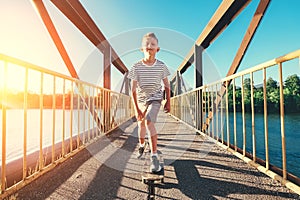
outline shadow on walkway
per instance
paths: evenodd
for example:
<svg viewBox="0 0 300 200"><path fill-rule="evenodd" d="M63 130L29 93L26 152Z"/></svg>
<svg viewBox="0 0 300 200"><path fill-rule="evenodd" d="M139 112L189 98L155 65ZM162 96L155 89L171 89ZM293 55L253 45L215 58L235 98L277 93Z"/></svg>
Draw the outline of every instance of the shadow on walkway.
<svg viewBox="0 0 300 200"><path fill-rule="evenodd" d="M225 180L216 179L216 177L210 177L204 174L200 174L196 166L200 166L212 168L218 170L225 170L230 171L236 171L236 169L228 166L223 166L209 162L204 161L186 160L176 160L172 165L174 169L178 183L179 184L167 183L161 185L157 184L157 187L164 189L172 189L177 188L188 197L192 199L218 199L215 197L221 197L225 198L232 194L245 194L250 195L252 194L257 196L262 195L266 195L276 197L285 197L294 196L289 193L283 192L278 192L270 191L256 187L250 186L246 184L240 183L235 183L230 180L230 178L224 177ZM254 176L265 176L258 172ZM171 163L173 161L166 161Z"/></svg>

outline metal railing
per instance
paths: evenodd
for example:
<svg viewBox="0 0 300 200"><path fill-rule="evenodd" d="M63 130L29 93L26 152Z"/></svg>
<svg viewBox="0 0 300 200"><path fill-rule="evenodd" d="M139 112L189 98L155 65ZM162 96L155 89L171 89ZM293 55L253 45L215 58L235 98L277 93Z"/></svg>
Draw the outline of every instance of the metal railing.
<svg viewBox="0 0 300 200"><path fill-rule="evenodd" d="M221 146L232 152L240 158L256 167L261 171L273 178L281 182L299 194L300 193L299 164L299 160L294 156L298 154L295 144L287 144L286 140L287 136L293 140L293 131L287 134L285 124L285 106L287 106L285 100L285 86L283 69L287 71L291 64L296 61L296 70L299 66L300 49L288 54L261 64L230 76L211 84L205 85L199 88L171 98L171 114L185 123L194 128L199 133L212 138ZM267 90L270 84L267 80L267 75L278 76L278 83L272 86L275 88L273 92ZM270 125L271 117L275 116L276 121L275 125ZM278 94L278 102L269 102L274 100L273 94ZM228 86L223 96L220 91ZM287 160L287 155L289 155L290 160ZM293 124L294 127L300 124ZM269 154L272 150L272 156ZM299 139L296 144L300 143ZM272 128L272 132L268 130ZM283 67L284 63L286 68ZM275 127L279 128L274 130Z"/></svg>
<svg viewBox="0 0 300 200"><path fill-rule="evenodd" d="M53 168L57 164L76 153L88 144L122 124L133 116L133 109L130 97L126 95L102 88L32 64L4 55L0 54L0 112L1 123L0 127L1 133L1 194L6 194L10 192L13 187L15 189L21 186Z"/></svg>

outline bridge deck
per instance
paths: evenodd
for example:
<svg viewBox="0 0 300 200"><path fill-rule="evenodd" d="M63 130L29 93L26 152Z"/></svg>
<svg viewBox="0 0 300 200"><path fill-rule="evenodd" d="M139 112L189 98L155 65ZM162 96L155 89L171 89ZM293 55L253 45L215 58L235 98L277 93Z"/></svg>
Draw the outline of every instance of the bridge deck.
<svg viewBox="0 0 300 200"><path fill-rule="evenodd" d="M159 133L159 149L163 152L165 161L165 184L156 186L156 199L278 199L299 199L299 196L242 161L203 137L195 134L192 129L161 112L157 125ZM144 161L137 160L134 153L137 148L137 123L130 121L123 126L97 141L81 151L73 157L23 188L16 193L17 199L147 199L147 186L141 182L141 170Z"/></svg>

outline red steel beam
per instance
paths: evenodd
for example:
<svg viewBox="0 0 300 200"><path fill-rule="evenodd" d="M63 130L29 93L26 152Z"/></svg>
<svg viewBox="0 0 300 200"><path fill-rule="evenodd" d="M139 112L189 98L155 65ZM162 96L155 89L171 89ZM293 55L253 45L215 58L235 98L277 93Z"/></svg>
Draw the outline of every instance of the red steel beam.
<svg viewBox="0 0 300 200"><path fill-rule="evenodd" d="M80 2L77 0L51 0L52 3L71 21L88 39L91 42L103 53L105 53L105 48L107 48L107 46L111 48L111 61L116 68L123 74L127 72L128 70L124 63L121 60L115 51L111 46L103 34L99 29Z"/></svg>
<svg viewBox="0 0 300 200"><path fill-rule="evenodd" d="M222 2L202 32L199 36L195 43L196 45L200 46L204 49L205 49L219 36L243 9L249 4L251 0L223 0ZM177 70L182 74L194 63L194 46L193 46ZM171 79L172 83L176 78L175 75Z"/></svg>
<svg viewBox="0 0 300 200"><path fill-rule="evenodd" d="M260 23L266 11L271 0L261 0L254 14L246 32L238 50L229 70L227 74L227 76L233 75L237 70L247 50L249 45L251 42ZM221 101L221 99L226 91L227 85L228 87L231 81L226 81L228 82L224 82L216 98L214 109L218 106ZM204 124L203 129L207 129L209 125L211 119L212 119L214 111L211 111L208 118L209 118L208 123Z"/></svg>
<svg viewBox="0 0 300 200"><path fill-rule="evenodd" d="M60 38L52 21L44 5L42 0L33 0L34 3L46 27L59 52L68 69L70 73L73 78L79 79L79 77L68 55ZM92 107L88 108L97 123L97 124L99 128L103 127L97 114L95 110L92 109ZM83 99L82 100L86 102L86 101L87 100Z"/></svg>
<svg viewBox="0 0 300 200"><path fill-rule="evenodd" d="M33 0L34 3L40 16L46 27L59 52L70 73L72 77L79 79L78 75L65 48L60 38L52 21L42 0Z"/></svg>
<svg viewBox="0 0 300 200"><path fill-rule="evenodd" d="M248 48L263 17L267 9L270 2L270 0L261 0L251 21L246 32L238 50L234 59L226 76L234 75L233 74L237 71ZM217 106L220 102L221 97L223 96L225 92L227 86L225 81L224 83L215 102ZM231 81L228 81L227 84L229 85Z"/></svg>

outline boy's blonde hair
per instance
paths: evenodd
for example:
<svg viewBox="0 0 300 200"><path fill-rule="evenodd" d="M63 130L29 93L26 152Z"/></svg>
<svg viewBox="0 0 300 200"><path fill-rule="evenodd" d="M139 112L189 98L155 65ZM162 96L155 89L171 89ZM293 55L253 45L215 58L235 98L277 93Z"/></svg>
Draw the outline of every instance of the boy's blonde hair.
<svg viewBox="0 0 300 200"><path fill-rule="evenodd" d="M158 44L158 39L154 33L152 32L150 32L146 34L143 36L143 39L150 37L155 39L157 42Z"/></svg>

